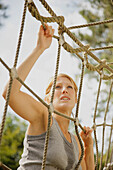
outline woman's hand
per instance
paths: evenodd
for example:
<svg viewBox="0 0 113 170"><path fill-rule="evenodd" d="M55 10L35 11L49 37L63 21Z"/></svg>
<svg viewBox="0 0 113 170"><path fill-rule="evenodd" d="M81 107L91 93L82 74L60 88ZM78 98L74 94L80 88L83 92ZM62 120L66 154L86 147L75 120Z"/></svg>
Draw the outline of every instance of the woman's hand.
<svg viewBox="0 0 113 170"><path fill-rule="evenodd" d="M84 147L94 146L93 145L93 139L91 134L93 130L94 129L92 129L88 127L83 126L85 127L83 128L87 131L86 132L85 134L82 130L80 133L80 135L84 143Z"/></svg>
<svg viewBox="0 0 113 170"><path fill-rule="evenodd" d="M41 24L38 35L37 47L44 50L50 47L52 41L52 37L54 34L54 29L52 29L52 26L48 26L45 22L46 29L45 31L43 27Z"/></svg>

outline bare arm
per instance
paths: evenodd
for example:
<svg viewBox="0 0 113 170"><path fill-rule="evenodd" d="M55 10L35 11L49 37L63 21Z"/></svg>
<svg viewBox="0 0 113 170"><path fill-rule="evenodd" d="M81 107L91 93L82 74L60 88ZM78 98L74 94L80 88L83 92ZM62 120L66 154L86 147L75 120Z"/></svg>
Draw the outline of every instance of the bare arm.
<svg viewBox="0 0 113 170"><path fill-rule="evenodd" d="M32 122L36 120L37 117L38 119L43 115L44 107L41 103L37 101L29 95L25 93L20 90L21 86L21 84L15 79L13 82L12 87L9 104L12 109L19 115L30 122ZM50 47L52 41L52 37L54 33L54 30L46 24L46 32L41 25L39 32L37 44L35 48L31 54L20 66L17 70L18 75L24 82L26 78L34 65L38 59L40 55L44 52L45 49L49 48L49 45ZM5 88L3 93L3 97L6 98L6 94L8 86L8 83Z"/></svg>

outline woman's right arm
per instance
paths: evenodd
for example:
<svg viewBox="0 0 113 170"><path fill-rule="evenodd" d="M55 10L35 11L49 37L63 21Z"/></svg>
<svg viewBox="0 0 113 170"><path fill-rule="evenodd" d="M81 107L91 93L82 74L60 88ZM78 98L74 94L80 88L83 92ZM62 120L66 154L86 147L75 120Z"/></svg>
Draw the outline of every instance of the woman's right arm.
<svg viewBox="0 0 113 170"><path fill-rule="evenodd" d="M22 85L15 79L13 82L10 97L9 104L12 109L19 115L23 118L27 120L32 123L34 120L35 122L37 118L38 120L43 114L44 108L43 104L42 104L29 95L21 91L20 89ZM46 23L46 32L41 25L39 32L38 39L36 47L28 58L21 64L17 70L18 75L24 82L25 80L32 68L39 57L44 51L46 49L50 46L52 41L52 37L54 33L54 31L50 25L49 27ZM8 82L3 92L3 96L6 100L6 94L8 86Z"/></svg>

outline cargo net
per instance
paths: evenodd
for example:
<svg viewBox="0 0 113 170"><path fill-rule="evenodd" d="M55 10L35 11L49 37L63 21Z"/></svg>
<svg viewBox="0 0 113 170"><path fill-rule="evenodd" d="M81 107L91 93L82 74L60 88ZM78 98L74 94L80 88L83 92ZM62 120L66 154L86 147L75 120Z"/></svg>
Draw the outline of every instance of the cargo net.
<svg viewBox="0 0 113 170"><path fill-rule="evenodd" d="M70 30L73 29L85 27L95 26L96 25L105 24L113 22L113 19L102 21L87 24L75 26L67 28L64 24L64 17L62 16L57 16L52 9L47 3L45 0L39 0L49 13L52 17L45 17L41 16L37 8L32 0L25 0L24 8L23 13L18 42L13 68L9 68L9 67L0 57L0 62L4 65L9 72L10 78L7 94L5 106L1 125L0 130L0 146L1 144L2 137L3 135L3 131L5 123L7 110L12 84L14 79L16 79L28 90L42 103L48 108L48 124L45 142L43 157L42 166L42 170L44 170L45 169L47 153L49 137L51 119L52 115L53 112L70 120L74 122L75 129L81 148L81 155L79 160L75 168L76 169L78 169L80 165L83 158L84 153L84 149L82 141L79 135L78 128L79 127L85 132L84 128L82 126L79 121L78 117L80 101L81 97L84 72L85 67L91 71L94 71L98 73L99 77L99 82L96 101L94 112L92 129L93 127L94 131L94 136L96 148L96 152L95 169L98 169L98 161L100 158L100 163L99 170L103 169L102 168L103 160L103 156L105 137L105 128L108 127L110 128L109 142L108 147L105 164L104 166L104 170L113 169L113 143L112 139L113 121L113 117L110 124L106 123L107 119L106 119L108 111L110 99L112 91L113 81L113 70L111 67L112 63L107 63L106 59L101 60L95 55L91 52L93 51L110 49L113 48L113 46L108 46L100 48L92 48L91 49L89 45L83 45ZM59 27L58 30L58 36L54 35L53 38L57 39L58 43L58 51L57 56L56 67L52 92L50 104L45 103L41 98L28 87L28 85L23 82L18 75L16 69L22 38L24 27L26 15L27 8L33 17L40 21L44 28L45 30L46 28L44 24L45 23L49 22L49 23L53 22L57 23ZM79 88L77 104L76 108L75 117L73 118L65 115L55 110L54 109L53 104L53 100L58 72L59 67L60 55L61 46L68 52L72 54L76 54L76 56L80 59L82 64L81 75L80 83ZM101 124L96 124L96 120L97 110L101 86L103 80L107 80L111 83L105 111L103 124L102 122ZM102 127L102 149L100 157L99 155L97 138L97 134L96 130L98 127ZM78 48L74 48L65 41L64 37L64 33L65 33L80 47ZM95 60L98 64L96 65L91 64L88 60L88 56ZM1 163L0 162L0 166L6 169L10 169L5 165ZM104 70L108 70L108 74L106 75ZM84 55L80 55L82 51Z"/></svg>

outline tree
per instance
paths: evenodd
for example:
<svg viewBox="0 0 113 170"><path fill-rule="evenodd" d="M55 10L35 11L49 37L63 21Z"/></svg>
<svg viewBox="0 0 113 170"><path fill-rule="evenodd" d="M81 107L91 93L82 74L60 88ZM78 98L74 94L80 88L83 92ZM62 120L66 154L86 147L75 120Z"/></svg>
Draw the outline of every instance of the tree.
<svg viewBox="0 0 113 170"><path fill-rule="evenodd" d="M109 23L109 24L100 25L96 26L92 26L88 28L85 34L84 35L82 31L78 31L78 39L80 39L83 43L84 44L90 44L90 46L94 48L98 47L109 46L113 43L113 23ZM90 23L98 21L108 20L113 18L113 5L112 1L108 0L85 0L87 3L85 5L89 4L88 5L88 6L83 7L80 13L86 21L88 23ZM100 116L104 117L105 109L106 102L108 97L109 87L111 82L109 81L103 81L104 83L103 89L101 91L98 110L97 115L99 118ZM108 63L109 62L112 62L113 64L113 49L108 49L110 50L104 50L96 52L96 56L101 59L106 59ZM85 73L89 76L89 80L91 78L97 78L97 82L99 78L99 77L96 72L93 72L86 69ZM88 56L88 59L90 63L95 65L97 64L92 58ZM111 98L110 107L112 107L113 101L113 93L112 91ZM104 74L108 74L108 70L104 70ZM111 65L110 66L113 70L113 65ZM104 160L106 155L106 153L104 156ZM103 159L103 163L104 165L104 161ZM112 112L111 115L112 117Z"/></svg>
<svg viewBox="0 0 113 170"><path fill-rule="evenodd" d="M12 114L8 113L6 120L4 132L3 136L2 143L0 151L1 162L11 168L15 170L15 168L16 170L19 164L19 160L22 153L23 147L23 140L24 138L27 125L25 122L25 121L20 120L20 119Z"/></svg>
<svg viewBox="0 0 113 170"><path fill-rule="evenodd" d="M85 44L90 44L90 47L96 48L97 47L109 46L112 44L113 40L112 32L113 28L113 23L108 23L110 24L105 24L94 26L90 26L87 31L87 33L83 34L82 30L78 31L78 38ZM99 21L107 20L112 19L113 13L113 4L108 0L101 0L103 1L97 0L84 0L87 2L86 5L89 1L90 9L88 6L84 8L79 12L83 17L86 21L88 23ZM104 113L102 112L105 111L101 108L105 108L102 106L105 106L105 102L107 101L108 93L109 89L110 81L104 81L105 86L101 92L101 94L100 99L101 97L100 107L98 112L98 116L99 116ZM102 50L97 52L96 51L96 56L102 60L102 59L106 59L107 62L113 62L112 55L113 57L113 49L108 49L110 50ZM96 78L98 82L99 77L96 72L89 71L87 68L85 72L86 74L88 73L89 78ZM90 57L88 57L89 62L92 64L97 65L97 63ZM113 92L111 95L111 102L113 105ZM103 73L108 74L108 71L106 70L103 71L105 72ZM113 70L113 65L111 65L110 66ZM95 55L95 52L93 52L94 53ZM103 97L104 95L104 99Z"/></svg>
<svg viewBox="0 0 113 170"><path fill-rule="evenodd" d="M0 26L2 26L3 25L2 20L3 17L4 19L8 17L6 13L6 11L8 7L8 5L4 5L2 2L2 0L0 0Z"/></svg>

